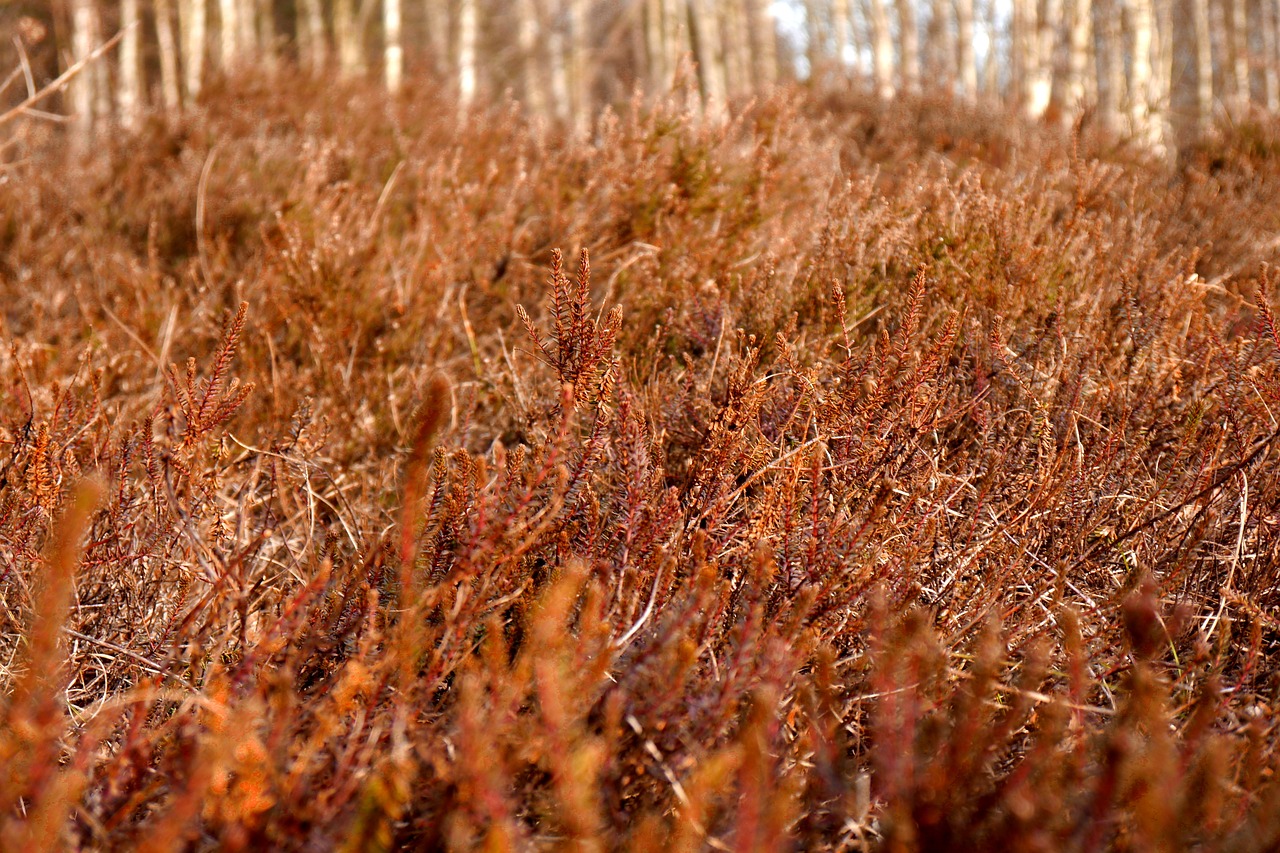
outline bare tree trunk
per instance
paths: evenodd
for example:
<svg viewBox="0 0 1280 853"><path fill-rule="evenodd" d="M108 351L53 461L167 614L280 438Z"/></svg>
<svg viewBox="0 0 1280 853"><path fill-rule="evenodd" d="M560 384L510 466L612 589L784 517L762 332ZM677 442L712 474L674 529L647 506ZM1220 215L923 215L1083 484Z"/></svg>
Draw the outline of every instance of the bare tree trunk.
<svg viewBox="0 0 1280 853"><path fill-rule="evenodd" d="M464 114L469 110L476 98L478 84L476 62L476 52L478 36L478 12L475 0L461 0L458 10L459 17L458 46L458 102L460 111Z"/></svg>
<svg viewBox="0 0 1280 853"><path fill-rule="evenodd" d="M722 23L722 37L726 72L727 92L731 97L738 96L750 91L752 86L752 74L749 42L750 38L745 11L740 0L719 0L718 6Z"/></svg>
<svg viewBox="0 0 1280 853"><path fill-rule="evenodd" d="M1161 123L1157 108L1151 97L1153 84L1152 49L1154 14L1152 0L1130 0L1128 11L1130 24L1129 55L1130 64L1129 109L1131 132L1135 138L1156 149L1161 148L1163 141Z"/></svg>
<svg viewBox="0 0 1280 853"><path fill-rule="evenodd" d="M155 18L160 69L162 99L166 110L171 113L176 113L181 107L181 86L179 76L178 51L173 28L173 9L170 0L155 0Z"/></svg>
<svg viewBox="0 0 1280 853"><path fill-rule="evenodd" d="M184 62L184 83L188 105L194 104L200 92L203 78L204 56L207 33L207 0L182 0L180 23L182 35Z"/></svg>
<svg viewBox="0 0 1280 853"><path fill-rule="evenodd" d="M996 0L986 0L983 9L983 21L987 36L987 48L982 70L982 91L986 97L994 99L1000 97L1000 57L999 40L1000 30Z"/></svg>
<svg viewBox="0 0 1280 853"><path fill-rule="evenodd" d="M645 0L643 21L645 40L646 70L650 90L655 93L663 91L669 85L671 72L671 62L669 61L663 21L663 0Z"/></svg>
<svg viewBox="0 0 1280 853"><path fill-rule="evenodd" d="M1081 112L1086 100L1093 37L1091 25L1092 21L1091 0L1067 0L1063 15L1063 25L1065 32L1065 54L1060 85L1055 83L1055 98L1061 111L1061 118L1064 124L1070 125Z"/></svg>
<svg viewBox="0 0 1280 853"><path fill-rule="evenodd" d="M1199 120L1198 100L1199 78L1195 5L1197 0L1178 0L1173 36L1172 53L1179 58L1172 71L1169 110L1174 143L1180 151L1196 141L1203 126Z"/></svg>
<svg viewBox="0 0 1280 853"><path fill-rule="evenodd" d="M831 6L832 26L834 41L834 64L842 81L848 78L848 64L846 60L846 53L850 48L850 18L851 12L849 0L832 0Z"/></svg>
<svg viewBox="0 0 1280 853"><path fill-rule="evenodd" d="M237 7L237 17L240 29L238 39L240 57L249 57L255 64L261 61L262 55L258 41L257 24L257 18L254 0L233 0Z"/></svg>
<svg viewBox="0 0 1280 853"><path fill-rule="evenodd" d="M365 67L363 22L357 11L354 0L335 0L333 15L334 36L337 49L341 75L349 77L362 73Z"/></svg>
<svg viewBox="0 0 1280 853"><path fill-rule="evenodd" d="M809 68L809 76L810 80L816 80L821 68L825 65L824 36L824 31L818 9L818 0L804 0L805 23L806 27L806 57Z"/></svg>
<svg viewBox="0 0 1280 853"><path fill-rule="evenodd" d="M427 39L431 54L431 63L437 74L445 75L450 69L450 31L449 0L424 0L424 13L427 29Z"/></svg>
<svg viewBox="0 0 1280 853"><path fill-rule="evenodd" d="M1228 84L1227 89L1233 109L1238 112L1244 109L1249 101L1249 68L1245 4L1244 0L1225 0Z"/></svg>
<svg viewBox="0 0 1280 853"><path fill-rule="evenodd" d="M95 94L97 67L91 62L79 75L72 79L70 86L70 98L74 114L72 126L75 145L81 151L86 150L91 142L94 125ZM91 54L97 45L100 26L97 10L92 0L71 0L70 6L71 28L72 63L82 61Z"/></svg>
<svg viewBox="0 0 1280 853"><path fill-rule="evenodd" d="M239 17L239 5L237 0L220 0L219 6L220 18L220 55L222 67L227 70L238 64L241 31Z"/></svg>
<svg viewBox="0 0 1280 853"><path fill-rule="evenodd" d="M570 75L571 111L572 123L576 133L583 134L590 126L591 95L594 81L589 51L591 43L588 30L587 0L569 0L570 49L568 66Z"/></svg>
<svg viewBox="0 0 1280 853"><path fill-rule="evenodd" d="M1276 0L1259 0L1259 16L1258 27L1260 31L1262 96L1264 105L1269 112L1280 112L1280 69L1277 65L1277 50L1280 45L1280 34L1277 30L1280 25Z"/></svg>
<svg viewBox="0 0 1280 853"><path fill-rule="evenodd" d="M127 128L136 127L140 116L142 92L140 57L140 38L141 22L138 0L121 0L120 8L121 12L120 24L123 35L120 43L117 103L121 124Z"/></svg>
<svg viewBox="0 0 1280 853"><path fill-rule="evenodd" d="M1169 138L1168 126L1170 102L1172 91L1173 58L1174 0L1152 0L1154 20L1152 81L1150 97L1155 117L1159 124L1158 130L1162 146L1167 143Z"/></svg>
<svg viewBox="0 0 1280 853"><path fill-rule="evenodd" d="M383 0L384 60L384 74L386 86L389 92L396 93L401 87L403 71L403 58L401 6L400 0Z"/></svg>
<svg viewBox="0 0 1280 853"><path fill-rule="evenodd" d="M726 97L722 51L712 0L691 0L692 17L694 30L695 52L705 109L711 117L723 117L726 106Z"/></svg>
<svg viewBox="0 0 1280 853"><path fill-rule="evenodd" d="M756 87L767 87L776 82L778 68L776 27L771 13L769 0L747 0L747 21L753 60L753 79Z"/></svg>
<svg viewBox="0 0 1280 853"><path fill-rule="evenodd" d="M314 72L319 72L326 67L328 59L328 42L321 0L299 0L297 27L300 57L304 65Z"/></svg>
<svg viewBox="0 0 1280 853"><path fill-rule="evenodd" d="M1032 119L1039 119L1044 116L1051 102L1055 51L1062 14L1062 0L1039 0L1035 26L1035 37L1025 105L1026 115Z"/></svg>
<svg viewBox="0 0 1280 853"><path fill-rule="evenodd" d="M543 115L546 110L545 92L546 86L539 54L540 43L539 35L542 29L542 20L536 0L517 0L516 13L518 20L518 43L523 71L523 80L524 102L528 110L535 115Z"/></svg>
<svg viewBox="0 0 1280 853"><path fill-rule="evenodd" d="M879 98L887 100L895 95L894 78L894 61L892 35L884 0L869 0L868 6L873 68L873 77L876 93Z"/></svg>
<svg viewBox="0 0 1280 853"><path fill-rule="evenodd" d="M561 121L569 121L572 109L565 31L564 0L555 0L552 13L553 19L546 32L547 49L550 65L550 79L552 102L555 114Z"/></svg>
<svg viewBox="0 0 1280 853"><path fill-rule="evenodd" d="M1036 9L1035 0L1012 0L1012 12L1010 36L1010 58L1013 100L1019 110L1025 111L1030 100L1030 88L1034 71L1033 66L1036 41Z"/></svg>
<svg viewBox="0 0 1280 853"><path fill-rule="evenodd" d="M278 64L278 34L276 28L274 4L273 0L253 0L255 8L254 18L256 23L256 55L260 57L261 62L270 70L276 69Z"/></svg>
<svg viewBox="0 0 1280 853"><path fill-rule="evenodd" d="M1113 133L1120 133L1123 127L1122 110L1127 98L1124 59L1125 53L1121 20L1121 0L1097 0L1095 6L1097 26L1095 42L1097 46L1096 54L1099 83L1099 111L1103 126Z"/></svg>
<svg viewBox="0 0 1280 853"><path fill-rule="evenodd" d="M953 93L957 67L956 46L950 23L951 4L941 0L932 4L930 19L926 28L925 59L925 71L932 85Z"/></svg>
<svg viewBox="0 0 1280 853"><path fill-rule="evenodd" d="M954 0L954 7L956 18L956 53L958 65L958 78L961 94L969 100L976 100L978 92L977 68L974 43L974 0Z"/></svg>
<svg viewBox="0 0 1280 853"><path fill-rule="evenodd" d="M899 31L899 48L902 86L909 94L919 94L921 75L919 29L914 0L896 0L896 9Z"/></svg>
<svg viewBox="0 0 1280 853"><path fill-rule="evenodd" d="M1214 89L1212 39L1210 20L1209 0L1191 0L1195 51L1196 123L1198 132L1203 132L1212 123Z"/></svg>

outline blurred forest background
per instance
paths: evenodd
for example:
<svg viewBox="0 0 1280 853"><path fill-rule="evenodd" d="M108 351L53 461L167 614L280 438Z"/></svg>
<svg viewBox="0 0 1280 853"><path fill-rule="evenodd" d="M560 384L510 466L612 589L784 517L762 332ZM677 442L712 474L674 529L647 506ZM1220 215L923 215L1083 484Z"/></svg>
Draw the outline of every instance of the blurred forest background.
<svg viewBox="0 0 1280 853"><path fill-rule="evenodd" d="M449 87L464 111L480 97L513 93L528 109L584 128L596 108L625 100L638 90L659 94L682 80L695 85L703 108L714 115L787 79L863 88L886 100L902 93L944 93L1066 127L1085 121L1168 154L1195 144L1216 121L1256 109L1280 109L1280 0L765 0L18 0L0 7L0 54L7 77L1 103L10 110L95 53L103 54L41 101L39 117L72 123L82 143L100 125L134 125L149 107L176 113L190 106L214 76L245 69L266 75L287 62L321 75L380 75L389 89L424 85Z"/></svg>

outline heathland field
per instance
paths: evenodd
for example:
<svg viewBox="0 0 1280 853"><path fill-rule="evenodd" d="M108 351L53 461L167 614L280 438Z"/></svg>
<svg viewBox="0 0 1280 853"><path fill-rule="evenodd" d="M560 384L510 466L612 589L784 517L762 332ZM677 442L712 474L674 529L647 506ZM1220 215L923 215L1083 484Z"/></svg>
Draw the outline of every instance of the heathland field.
<svg viewBox="0 0 1280 853"><path fill-rule="evenodd" d="M457 108L418 90L391 99L372 86L280 79L211 90L184 120L153 118L74 157L36 125L9 129L0 193L0 849L218 850L523 849L1274 850L1280 843L1280 337L1273 314L1280 289L1280 122L1240 120L1168 165L1099 136L1087 121L1071 136L977 115L944 100L876 101L783 88L715 121L676 96L619 110L577 135L499 103L459 120Z"/></svg>

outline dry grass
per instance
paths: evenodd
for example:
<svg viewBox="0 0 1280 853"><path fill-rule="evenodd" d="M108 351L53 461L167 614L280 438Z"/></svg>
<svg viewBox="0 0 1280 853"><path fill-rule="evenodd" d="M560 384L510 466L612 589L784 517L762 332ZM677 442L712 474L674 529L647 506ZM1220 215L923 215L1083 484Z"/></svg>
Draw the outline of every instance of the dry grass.
<svg viewBox="0 0 1280 853"><path fill-rule="evenodd" d="M1280 339L1272 316L1280 127L1262 119L1191 155L1176 173L1081 130L1074 142L926 102L885 109L853 98L780 92L724 127L705 125L673 102L635 106L578 143L501 105L459 126L449 104L298 81L288 92L239 80L179 127L158 120L77 164L35 134L11 140L0 176L3 407L0 411L0 849L237 849L425 848L752 849L1264 850L1280 844L1278 761Z"/></svg>

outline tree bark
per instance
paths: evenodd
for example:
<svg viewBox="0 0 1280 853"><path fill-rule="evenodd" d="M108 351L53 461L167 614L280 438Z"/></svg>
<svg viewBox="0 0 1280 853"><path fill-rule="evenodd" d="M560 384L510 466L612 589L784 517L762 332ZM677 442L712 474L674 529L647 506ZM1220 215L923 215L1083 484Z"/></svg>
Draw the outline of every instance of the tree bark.
<svg viewBox="0 0 1280 853"><path fill-rule="evenodd" d="M73 112L72 127L74 144L78 150L83 151L89 148L93 133L97 66L90 62L70 83L70 96ZM71 0L70 4L72 63L80 62L90 55L97 45L100 28L97 10L92 0Z"/></svg>
<svg viewBox="0 0 1280 853"><path fill-rule="evenodd" d="M976 100L978 92L977 68L974 43L974 0L954 0L954 9L956 17L956 54L958 66L958 79L961 95L970 100Z"/></svg>
<svg viewBox="0 0 1280 853"><path fill-rule="evenodd" d="M1066 53L1065 72L1061 97L1062 119L1065 124L1070 124L1079 116L1086 102L1093 35L1092 30L1092 0L1068 0L1064 15L1064 26L1066 30Z"/></svg>
<svg viewBox="0 0 1280 853"><path fill-rule="evenodd" d="M707 114L714 117L723 117L726 107L726 95L722 49L712 0L691 0L695 56L698 66L698 71L704 105Z"/></svg>
<svg viewBox="0 0 1280 853"><path fill-rule="evenodd" d="M1246 107L1250 99L1248 43L1247 37L1245 4L1244 0L1225 0L1226 22L1228 90L1233 109L1238 112Z"/></svg>
<svg viewBox="0 0 1280 853"><path fill-rule="evenodd" d="M1152 49L1154 14L1152 0L1130 0L1128 11L1130 24L1129 52L1130 68L1129 105L1130 131L1134 138L1154 149L1161 148L1163 141L1162 128L1157 106L1151 98L1153 80Z"/></svg>
<svg viewBox="0 0 1280 853"><path fill-rule="evenodd" d="M1036 121L1044 116L1050 105L1052 94L1055 48L1062 16L1062 0L1039 0L1034 29L1035 35L1029 72L1025 106L1026 116Z"/></svg>
<svg viewBox="0 0 1280 853"><path fill-rule="evenodd" d="M306 66L313 72L320 72L326 67L328 59L328 42L321 0L299 0L297 29L300 43L299 47L301 58Z"/></svg>
<svg viewBox="0 0 1280 853"><path fill-rule="evenodd" d="M121 124L127 128L136 127L140 116L142 93L140 54L141 21L138 0L120 0L120 24L123 35L120 44L117 98L117 107Z"/></svg>
<svg viewBox="0 0 1280 853"><path fill-rule="evenodd" d="M525 105L530 112L536 115L543 115L547 109L545 95L546 87L539 50L541 43L539 37L543 24L537 0L516 0L516 12L518 19L518 44L523 71L523 88Z"/></svg>
<svg viewBox="0 0 1280 853"><path fill-rule="evenodd" d="M834 66L838 73L840 80L846 80L848 76L848 63L846 57L850 47L850 18L851 12L849 0L831 0L832 31L834 39L833 50Z"/></svg>
<svg viewBox="0 0 1280 853"><path fill-rule="evenodd" d="M166 110L172 114L181 109L181 85L179 75L178 51L173 28L173 9L170 0L155 0L155 20L160 69L161 91L162 100Z"/></svg>
<svg viewBox="0 0 1280 853"><path fill-rule="evenodd" d="M398 92L402 83L404 55L402 41L401 0L383 0L384 60L384 74L386 86L389 92Z"/></svg>
<svg viewBox="0 0 1280 853"><path fill-rule="evenodd" d="M1097 0L1094 7L1096 12L1096 45L1097 75L1099 79L1099 112L1103 126L1113 133L1120 133L1124 125L1122 111L1127 100L1126 81L1124 69L1124 52L1123 29L1121 23L1121 0Z"/></svg>
<svg viewBox="0 0 1280 853"><path fill-rule="evenodd" d="M997 3L993 0L986 0L983 10L983 22L988 38L988 47L984 60L982 71L982 91L986 97L994 99L1000 97L1000 30Z"/></svg>
<svg viewBox="0 0 1280 853"><path fill-rule="evenodd" d="M886 7L883 0L869 0L868 6L873 68L873 78L877 97L886 100L890 99L895 95L893 46Z"/></svg>
<svg viewBox="0 0 1280 853"><path fill-rule="evenodd" d="M753 59L753 79L756 87L768 87L776 82L778 69L776 28L770 8L769 0L746 0L747 6L748 27Z"/></svg>
<svg viewBox="0 0 1280 853"><path fill-rule="evenodd" d="M805 15L806 49L805 55L809 71L809 79L815 80L820 68L824 64L823 45L823 30L818 11L818 0L804 0L803 6Z"/></svg>
<svg viewBox="0 0 1280 853"><path fill-rule="evenodd" d="M427 40L431 54L430 60L433 68L437 74L444 75L451 70L449 0L424 0L424 13L427 29Z"/></svg>
<svg viewBox="0 0 1280 853"><path fill-rule="evenodd" d="M1271 113L1280 112L1280 69L1277 65L1277 50L1280 45L1280 34L1277 30L1280 25L1276 0L1259 0L1259 16L1258 27L1260 31L1261 55L1261 92L1265 108Z"/></svg>
<svg viewBox="0 0 1280 853"><path fill-rule="evenodd" d="M458 27L458 107L464 115L472 106L476 98L478 84L476 62L476 54L478 35L478 13L476 0L461 0L458 10L459 14Z"/></svg>
<svg viewBox="0 0 1280 853"><path fill-rule="evenodd" d="M899 31L899 48L902 86L910 94L919 94L921 75L919 29L914 0L896 0L896 9Z"/></svg>
<svg viewBox="0 0 1280 853"><path fill-rule="evenodd" d="M188 105L193 105L200 93L202 84L207 32L207 0L182 0L180 24L182 34L184 66L184 83Z"/></svg>
<svg viewBox="0 0 1280 853"><path fill-rule="evenodd" d="M950 15L952 4L942 0L938 0L932 5L930 18L926 30L925 54L924 65L931 85L941 88L953 93L958 64L955 39L950 26Z"/></svg>
<svg viewBox="0 0 1280 853"><path fill-rule="evenodd" d="M364 70L365 66L363 30L362 21L355 6L355 0L335 0L333 15L334 36L338 54L340 73L346 77L355 76Z"/></svg>
<svg viewBox="0 0 1280 853"><path fill-rule="evenodd" d="M591 97L594 82L592 60L589 54L591 41L589 35L589 22L587 12L587 0L569 0L570 49L568 66L570 75L571 119L575 132L582 135L590 126Z"/></svg>
<svg viewBox="0 0 1280 853"><path fill-rule="evenodd" d="M718 7L722 26L722 37L727 90L730 97L739 96L750 91L752 87L752 72L749 42L750 38L745 11L741 0L719 0Z"/></svg>
<svg viewBox="0 0 1280 853"><path fill-rule="evenodd" d="M239 62L239 54L241 27L239 17L239 5L237 0L220 0L219 7L220 17L219 21L220 29L220 54L221 64L224 69L230 69Z"/></svg>

